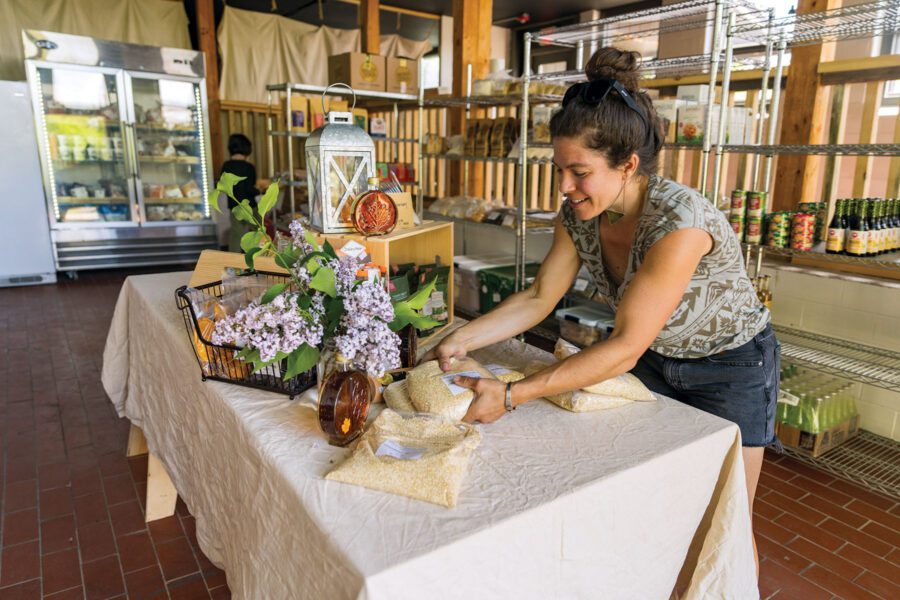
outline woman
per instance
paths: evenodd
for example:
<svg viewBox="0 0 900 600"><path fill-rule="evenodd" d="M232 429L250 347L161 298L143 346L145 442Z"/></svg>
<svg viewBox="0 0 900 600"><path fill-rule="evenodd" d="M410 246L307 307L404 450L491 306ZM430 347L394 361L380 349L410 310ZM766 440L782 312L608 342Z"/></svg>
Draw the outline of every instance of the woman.
<svg viewBox="0 0 900 600"><path fill-rule="evenodd" d="M751 511L765 446L775 441L774 420L779 373L779 347L769 322L769 313L758 300L743 267L740 246L725 217L696 191L654 175L663 138L660 122L647 95L639 91L639 54L605 47L596 52L585 68L589 81L569 88L561 109L550 122L555 164L564 201L555 229L553 244L532 286L506 300L493 311L450 334L433 352L446 371L451 359L517 335L545 319L572 284L581 265L586 265L603 299L615 310L615 327L610 337L513 385L462 377L457 382L477 392L465 420L491 423L516 406L536 398L581 388L630 371L652 390L734 422L740 427Z"/></svg>

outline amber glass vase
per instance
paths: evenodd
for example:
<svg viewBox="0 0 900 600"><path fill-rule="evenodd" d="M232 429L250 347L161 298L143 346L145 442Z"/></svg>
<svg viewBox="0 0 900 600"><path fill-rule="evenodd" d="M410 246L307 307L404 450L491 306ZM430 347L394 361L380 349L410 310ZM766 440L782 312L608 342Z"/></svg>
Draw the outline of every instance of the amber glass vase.
<svg viewBox="0 0 900 600"><path fill-rule="evenodd" d="M363 431L374 392L374 387L364 371L353 368L352 364L339 354L323 357L324 363L320 361L319 378L318 420L320 427L327 437L330 444L338 446L346 446L358 437Z"/></svg>

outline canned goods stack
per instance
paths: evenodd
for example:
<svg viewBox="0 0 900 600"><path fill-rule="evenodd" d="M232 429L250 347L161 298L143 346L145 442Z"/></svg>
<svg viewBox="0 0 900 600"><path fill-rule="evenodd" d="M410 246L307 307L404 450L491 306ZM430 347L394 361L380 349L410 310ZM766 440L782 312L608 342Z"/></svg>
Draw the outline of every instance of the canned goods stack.
<svg viewBox="0 0 900 600"><path fill-rule="evenodd" d="M796 213L791 220L791 235L790 240L792 249L802 251L808 251L812 249L814 241L816 218L814 214L804 213Z"/></svg>
<svg viewBox="0 0 900 600"><path fill-rule="evenodd" d="M747 207L747 192L738 189L731 192L731 208L729 216L729 221L739 241L744 241L744 231L745 215Z"/></svg>
<svg viewBox="0 0 900 600"><path fill-rule="evenodd" d="M792 213L785 211L772 213L768 217L768 226L766 236L765 245L772 247L786 248L790 245L791 237L791 225Z"/></svg>
<svg viewBox="0 0 900 600"><path fill-rule="evenodd" d="M762 217L749 216L747 220L744 239L748 244L760 244L762 241Z"/></svg>
<svg viewBox="0 0 900 600"><path fill-rule="evenodd" d="M827 204L823 202L801 202L798 206L798 213L809 214L815 216L814 233L814 242L817 243L827 238L826 216Z"/></svg>
<svg viewBox="0 0 900 600"><path fill-rule="evenodd" d="M750 217L762 218L765 212L766 206L766 192L756 191L749 191L747 194L747 216Z"/></svg>

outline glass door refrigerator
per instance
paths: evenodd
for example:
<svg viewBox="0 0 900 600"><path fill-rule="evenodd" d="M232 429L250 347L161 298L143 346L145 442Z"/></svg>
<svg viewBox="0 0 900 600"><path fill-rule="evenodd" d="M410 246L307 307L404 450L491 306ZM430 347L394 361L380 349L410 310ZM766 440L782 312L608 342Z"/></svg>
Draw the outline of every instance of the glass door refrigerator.
<svg viewBox="0 0 900 600"><path fill-rule="evenodd" d="M57 270L61 271L195 262L202 249L217 247L217 236L207 200L211 175L203 55L191 50L149 47L27 29L23 33L28 81L31 87L45 193Z"/></svg>

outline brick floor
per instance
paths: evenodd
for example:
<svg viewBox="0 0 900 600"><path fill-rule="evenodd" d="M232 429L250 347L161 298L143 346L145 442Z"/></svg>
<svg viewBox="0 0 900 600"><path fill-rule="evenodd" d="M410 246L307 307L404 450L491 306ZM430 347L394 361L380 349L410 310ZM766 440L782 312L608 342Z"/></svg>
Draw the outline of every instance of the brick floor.
<svg viewBox="0 0 900 600"><path fill-rule="evenodd" d="M0 476L0 598L186 598L230 598L224 573L210 563L197 546L194 520L180 501L175 516L146 525L142 517L146 478L146 457L124 458L129 423L118 418L102 389L99 376L107 330L124 272L83 273L76 281L62 280L58 285L0 289L0 443L3 453ZM760 589L763 599L900 599L900 503L897 499L872 492L787 457L767 453L753 519L761 558Z"/></svg>

